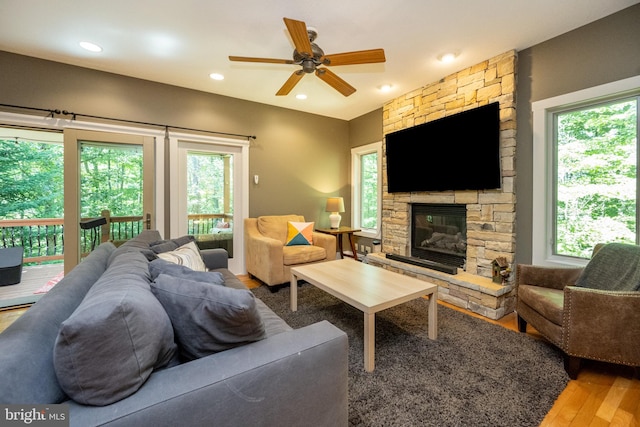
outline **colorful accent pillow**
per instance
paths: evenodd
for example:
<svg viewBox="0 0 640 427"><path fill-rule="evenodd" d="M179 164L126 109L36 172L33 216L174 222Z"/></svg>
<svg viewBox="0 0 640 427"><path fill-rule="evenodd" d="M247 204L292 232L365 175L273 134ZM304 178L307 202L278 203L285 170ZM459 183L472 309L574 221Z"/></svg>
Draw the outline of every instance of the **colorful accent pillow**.
<svg viewBox="0 0 640 427"><path fill-rule="evenodd" d="M157 258L190 268L196 271L206 271L206 267L203 261L199 250L195 242L190 242L172 251L159 253Z"/></svg>
<svg viewBox="0 0 640 427"><path fill-rule="evenodd" d="M287 237L285 245L287 246L304 245L313 245L313 240L312 238L314 226L314 222L296 222L288 221L287 230Z"/></svg>

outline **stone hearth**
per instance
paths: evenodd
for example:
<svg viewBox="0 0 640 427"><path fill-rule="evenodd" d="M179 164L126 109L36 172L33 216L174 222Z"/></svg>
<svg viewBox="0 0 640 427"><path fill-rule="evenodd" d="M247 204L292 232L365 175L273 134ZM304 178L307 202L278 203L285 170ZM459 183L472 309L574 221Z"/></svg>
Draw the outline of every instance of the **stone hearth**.
<svg viewBox="0 0 640 427"><path fill-rule="evenodd" d="M491 279L463 272L453 275L389 259L382 253L372 253L367 255L366 260L369 264L402 274L417 278L438 285L438 299L494 320L499 319L505 315L514 311L516 295L514 284L508 283L504 286L494 283Z"/></svg>

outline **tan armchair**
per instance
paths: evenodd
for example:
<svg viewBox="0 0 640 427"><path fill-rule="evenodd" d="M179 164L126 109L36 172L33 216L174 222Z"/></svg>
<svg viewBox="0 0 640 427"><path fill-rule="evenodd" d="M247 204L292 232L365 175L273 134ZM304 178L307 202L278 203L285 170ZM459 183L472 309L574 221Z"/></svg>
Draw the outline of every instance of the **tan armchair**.
<svg viewBox="0 0 640 427"><path fill-rule="evenodd" d="M289 221L298 222L305 222L304 217L299 215L283 215L279 216L263 216L256 218L248 218L244 219L245 257L247 272L252 276L270 286L276 286L290 281L290 270L293 266L332 260L336 258L336 238L331 235L313 232L313 245L307 245L285 246L287 235L287 225Z"/></svg>
<svg viewBox="0 0 640 427"><path fill-rule="evenodd" d="M517 302L516 307L519 332L525 332L528 323L565 353L564 367L571 379L577 378L581 359L588 359L636 367L640 367L640 246L613 243L602 246L594 255L585 268L555 268L526 265L516 265Z"/></svg>

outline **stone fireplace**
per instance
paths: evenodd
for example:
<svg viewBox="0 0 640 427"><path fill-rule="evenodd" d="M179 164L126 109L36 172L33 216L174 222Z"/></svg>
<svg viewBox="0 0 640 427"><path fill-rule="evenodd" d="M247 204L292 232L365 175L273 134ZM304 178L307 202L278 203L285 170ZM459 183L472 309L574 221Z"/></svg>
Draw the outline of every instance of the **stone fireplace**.
<svg viewBox="0 0 640 427"><path fill-rule="evenodd" d="M385 134L493 102L498 101L500 106L500 130L501 188L496 190L479 190L436 192L390 193L386 192L386 159L383 155L382 253L370 255L371 263L439 284L439 298L494 319L512 311L515 304L515 288L509 281L504 286L491 282L492 262L502 256L511 264L515 257L515 156L516 134L515 105L515 76L516 52L509 51L446 77L441 80L392 100L383 107L383 129ZM386 254L410 257L420 256L423 241L434 243L438 240L448 240L451 245L436 249L430 248L430 252L454 252L452 248L459 245L460 267L455 275L440 272L386 258ZM426 214L424 218L412 219L412 210L421 205L437 205L451 207L457 206L466 213L464 221L446 222L436 214ZM458 229L453 236L454 227Z"/></svg>

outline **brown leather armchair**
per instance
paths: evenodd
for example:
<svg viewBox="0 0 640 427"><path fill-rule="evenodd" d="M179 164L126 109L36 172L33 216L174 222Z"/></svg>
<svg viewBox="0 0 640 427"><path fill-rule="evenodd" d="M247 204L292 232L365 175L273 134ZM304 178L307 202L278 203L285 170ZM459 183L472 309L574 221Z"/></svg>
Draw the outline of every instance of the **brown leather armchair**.
<svg viewBox="0 0 640 427"><path fill-rule="evenodd" d="M275 286L290 282L290 269L295 266L336 259L336 238L332 235L319 233L314 231L312 237L313 245L286 246L288 221L299 222L305 222L304 217L299 215L280 215L278 216L263 216L256 218L245 218L244 222L245 254L245 259L247 271L252 277L256 277L264 283L277 289Z"/></svg>
<svg viewBox="0 0 640 427"><path fill-rule="evenodd" d="M602 246L594 255L585 268L556 268L527 265L516 265L517 302L516 307L519 332L525 332L528 323L565 353L564 366L570 378L577 378L581 359L588 359L636 367L640 367L640 246L613 243Z"/></svg>

